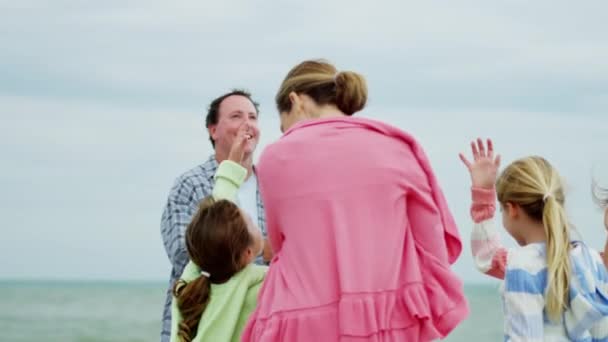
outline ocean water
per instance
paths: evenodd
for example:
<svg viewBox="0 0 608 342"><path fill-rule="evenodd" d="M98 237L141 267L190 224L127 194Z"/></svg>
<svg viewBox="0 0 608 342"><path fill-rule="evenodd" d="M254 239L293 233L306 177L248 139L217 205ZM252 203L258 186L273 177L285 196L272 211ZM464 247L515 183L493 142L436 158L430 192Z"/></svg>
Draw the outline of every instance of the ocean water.
<svg viewBox="0 0 608 342"><path fill-rule="evenodd" d="M124 341L129 342L159 340L160 320L165 291L165 283L109 282L25 282L5 281L0 283L0 341L23 342L69 342L73 341L96 342ZM449 336L444 341L456 342L465 341L502 341L502 316L497 285L473 285L465 288L471 309L470 317L464 322Z"/></svg>

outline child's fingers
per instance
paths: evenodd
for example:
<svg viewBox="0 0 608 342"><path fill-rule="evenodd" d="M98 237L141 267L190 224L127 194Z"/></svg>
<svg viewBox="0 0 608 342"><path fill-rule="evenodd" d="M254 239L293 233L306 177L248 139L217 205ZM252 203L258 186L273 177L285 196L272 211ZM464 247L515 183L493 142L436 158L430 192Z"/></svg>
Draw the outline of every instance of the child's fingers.
<svg viewBox="0 0 608 342"><path fill-rule="evenodd" d="M488 156L491 160L493 157L494 151L493 144L491 139L487 139L487 146L488 152Z"/></svg>
<svg viewBox="0 0 608 342"><path fill-rule="evenodd" d="M471 147L474 161L475 159L476 161L479 157L479 153L475 141L473 141L472 143L471 141Z"/></svg>
<svg viewBox="0 0 608 342"><path fill-rule="evenodd" d="M481 138L478 138L477 141L477 143L479 151L480 157L484 157L486 156L484 144Z"/></svg>
<svg viewBox="0 0 608 342"><path fill-rule="evenodd" d="M459 153L459 157L464 164L467 168L468 169L470 170L471 168L471 164L467 159L462 153Z"/></svg>

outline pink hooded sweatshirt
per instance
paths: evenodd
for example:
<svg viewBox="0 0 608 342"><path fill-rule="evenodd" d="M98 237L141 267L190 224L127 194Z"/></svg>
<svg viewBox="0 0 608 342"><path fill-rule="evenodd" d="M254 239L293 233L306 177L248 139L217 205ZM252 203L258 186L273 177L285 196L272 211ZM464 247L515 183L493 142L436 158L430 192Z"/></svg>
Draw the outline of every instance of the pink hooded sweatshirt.
<svg viewBox="0 0 608 342"><path fill-rule="evenodd" d="M468 311L461 281L450 269L460 254L462 246L456 225L422 147L409 135L398 129L382 123L362 118L341 117L300 122L288 131L279 141L266 148L258 165L258 176L267 217L267 229L274 256L254 311L243 334L242 341L303 341L310 342L333 341L428 341L444 337L466 318Z"/></svg>

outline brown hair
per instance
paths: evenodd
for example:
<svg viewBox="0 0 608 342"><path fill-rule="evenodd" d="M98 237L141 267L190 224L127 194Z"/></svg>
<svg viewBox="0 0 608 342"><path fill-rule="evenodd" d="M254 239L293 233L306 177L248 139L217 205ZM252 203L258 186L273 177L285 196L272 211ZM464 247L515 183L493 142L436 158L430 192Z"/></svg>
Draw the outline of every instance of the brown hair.
<svg viewBox="0 0 608 342"><path fill-rule="evenodd" d="M569 256L570 244L570 229L564 207L565 199L561 177L548 161L541 157L532 156L518 160L509 165L497 179L496 187L498 200L503 206L507 203L517 204L531 218L543 224L547 239L546 246L546 255L548 270L548 283L545 296L546 311L550 319L558 322L562 313L567 306L569 296L570 272L571 268Z"/></svg>
<svg viewBox="0 0 608 342"><path fill-rule="evenodd" d="M349 71L344 71L338 72L335 66L324 60L310 60L303 62L291 69L283 81L275 98L277 108L280 113L290 111L292 106L288 95L292 92L309 95L318 105L333 104L346 115L351 115L363 109L367 100L367 86L364 77L357 73Z"/></svg>
<svg viewBox="0 0 608 342"><path fill-rule="evenodd" d="M224 283L246 266L242 259L243 251L253 243L253 239L248 229L247 224L238 207L233 203L227 200L215 200L211 197L207 197L200 204L198 210L187 228L185 237L187 250L191 261L210 274L208 278L202 275L189 283L181 279L174 284L173 293L176 298L178 307L182 315L183 319L178 328L178 336L181 341L189 342L194 338L199 323L210 297L211 283Z"/></svg>

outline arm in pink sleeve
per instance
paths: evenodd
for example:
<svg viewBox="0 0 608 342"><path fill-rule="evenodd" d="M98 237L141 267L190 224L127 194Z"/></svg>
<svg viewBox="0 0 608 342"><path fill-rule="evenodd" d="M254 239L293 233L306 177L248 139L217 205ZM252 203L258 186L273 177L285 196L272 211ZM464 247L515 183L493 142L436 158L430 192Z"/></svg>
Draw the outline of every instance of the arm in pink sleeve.
<svg viewBox="0 0 608 342"><path fill-rule="evenodd" d="M490 189L472 188L472 195L473 202L471 208L471 215L475 223L471 235L471 245L474 261L477 268L483 273L504 280L507 258L507 250L501 245L499 236L494 227L493 218L495 211L495 189Z"/></svg>

